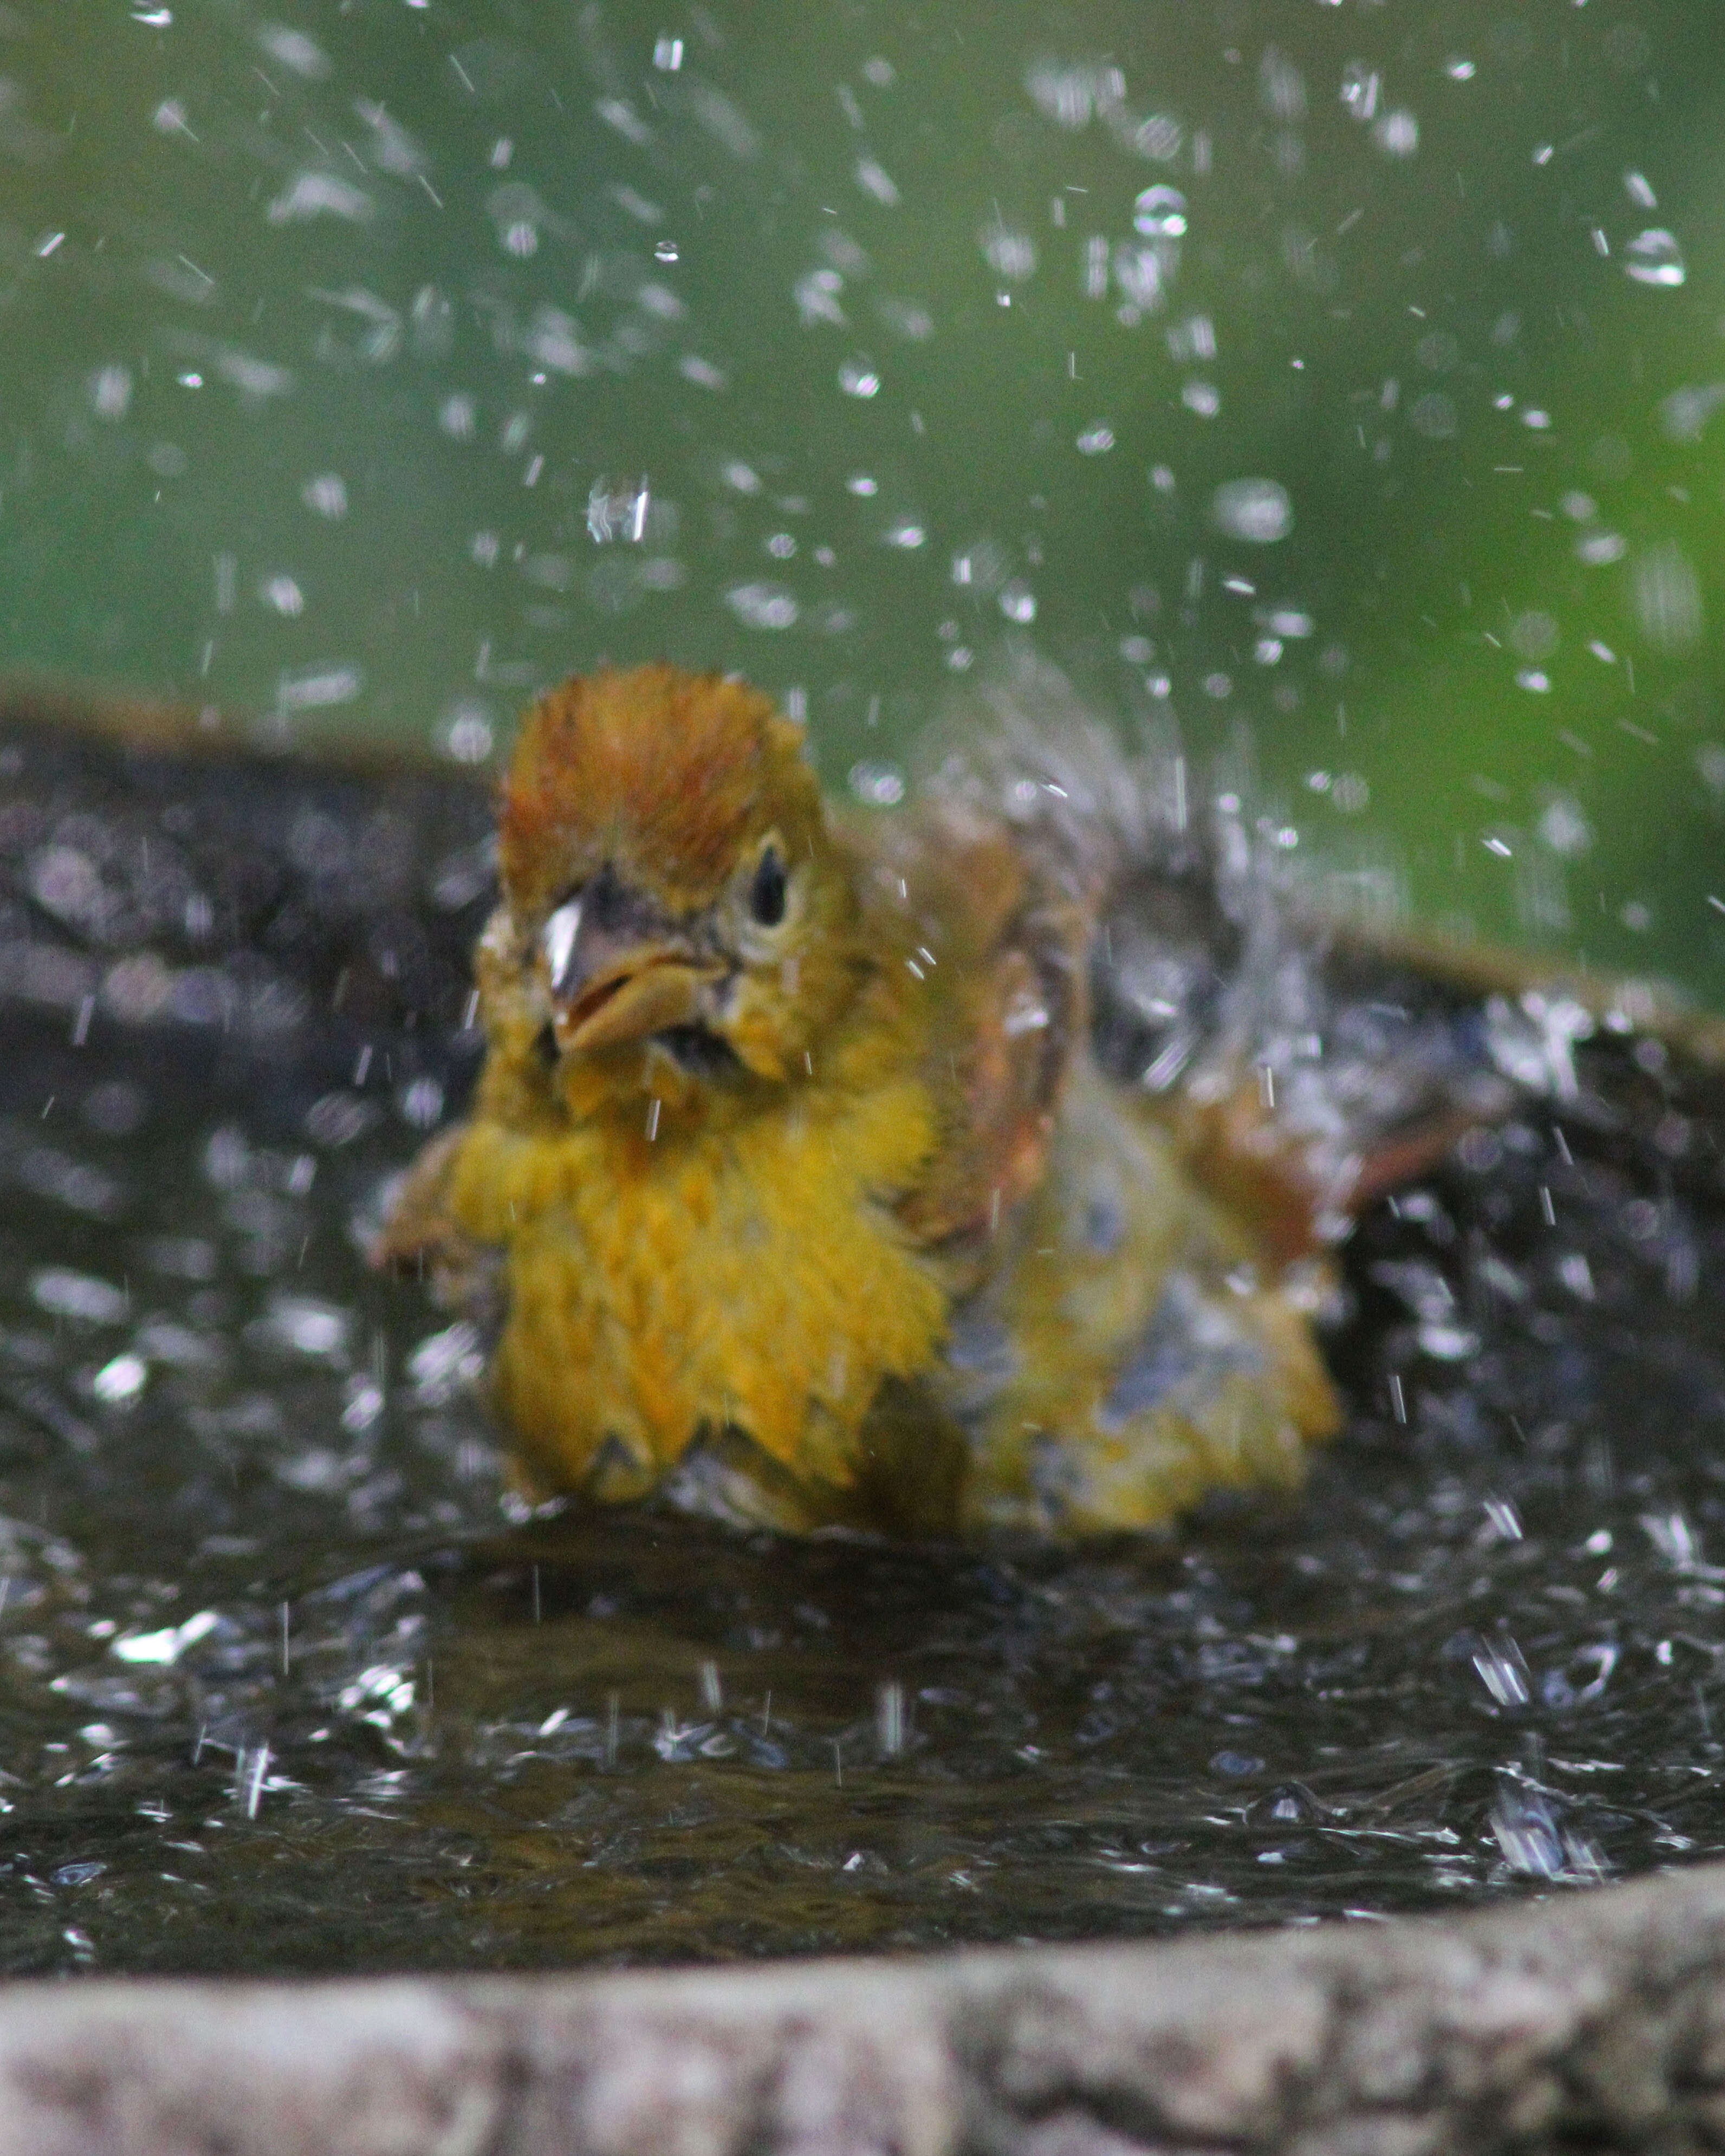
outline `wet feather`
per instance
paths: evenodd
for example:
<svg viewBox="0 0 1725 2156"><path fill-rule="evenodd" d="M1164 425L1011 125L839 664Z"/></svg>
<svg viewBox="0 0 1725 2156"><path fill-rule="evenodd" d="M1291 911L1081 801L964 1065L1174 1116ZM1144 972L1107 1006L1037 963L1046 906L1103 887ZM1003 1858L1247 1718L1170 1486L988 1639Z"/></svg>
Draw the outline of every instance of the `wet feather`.
<svg viewBox="0 0 1725 2156"><path fill-rule="evenodd" d="M966 729L938 738L911 803L898 815L844 814L823 804L798 731L742 684L657 665L569 682L529 713L503 793L501 901L475 958L489 1054L471 1115L410 1174L375 1255L431 1272L457 1303L483 1295L503 1312L490 1383L531 1486L624 1500L651 1494L797 1529L840 1522L915 1532L1017 1528L1061 1535L1162 1526L1212 1486L1289 1482L1338 1416L1312 1330L1332 1283L1325 1253L1390 1135L1413 1147L1458 1096L1440 1057L1390 1097L1349 1100L1343 1061L1293 1069L1322 990L1237 814L1190 827L1183 773L1166 757L1130 760L1047 670L1020 660L986 686ZM1289 1066L1281 1102L1262 1076Z"/></svg>

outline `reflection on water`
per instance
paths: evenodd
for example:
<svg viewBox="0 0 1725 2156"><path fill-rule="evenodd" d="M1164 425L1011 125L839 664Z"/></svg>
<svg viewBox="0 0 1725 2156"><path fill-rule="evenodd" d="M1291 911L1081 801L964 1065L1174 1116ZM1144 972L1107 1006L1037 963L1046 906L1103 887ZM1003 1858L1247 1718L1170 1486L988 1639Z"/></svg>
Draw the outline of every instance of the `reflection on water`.
<svg viewBox="0 0 1725 2156"><path fill-rule="evenodd" d="M366 1273L356 1243L383 1180L459 1102L471 1071L461 953L486 889L483 801L456 787L370 786L280 766L122 763L27 733L8 747L0 825L7 1038L0 1101L0 1966L9 1971L532 1965L1161 1931L1455 1904L1718 1851L1725 1389L1715 1309L1725 1238L1717 1158L1725 1088L1610 1014L1590 1038L1578 1007L1528 999L1474 1018L1465 994L1375 961L1380 1006L1488 1026L1497 1060L1530 1088L1522 1114L1466 1138L1440 1175L1370 1214L1347 1250L1353 1317L1332 1347L1353 1409L1296 1504L1216 1508L1176 1540L1063 1552L750 1538L671 1516L526 1512L506 1496L465 1330L437 1324L418 1291Z"/></svg>

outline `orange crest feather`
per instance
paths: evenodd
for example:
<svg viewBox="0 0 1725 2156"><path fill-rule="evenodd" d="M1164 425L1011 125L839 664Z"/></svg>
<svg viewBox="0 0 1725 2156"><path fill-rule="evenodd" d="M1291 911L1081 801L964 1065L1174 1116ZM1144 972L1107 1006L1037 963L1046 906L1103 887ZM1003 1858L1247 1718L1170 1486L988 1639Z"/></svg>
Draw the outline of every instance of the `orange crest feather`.
<svg viewBox="0 0 1725 2156"><path fill-rule="evenodd" d="M761 692L716 675L695 675L663 662L572 679L543 697L527 715L503 789L501 872L513 906L529 918L552 907L569 886L594 874L603 862L680 908L700 905L716 896L751 835L777 825L788 844L821 819L818 783L803 757L800 732Z"/></svg>

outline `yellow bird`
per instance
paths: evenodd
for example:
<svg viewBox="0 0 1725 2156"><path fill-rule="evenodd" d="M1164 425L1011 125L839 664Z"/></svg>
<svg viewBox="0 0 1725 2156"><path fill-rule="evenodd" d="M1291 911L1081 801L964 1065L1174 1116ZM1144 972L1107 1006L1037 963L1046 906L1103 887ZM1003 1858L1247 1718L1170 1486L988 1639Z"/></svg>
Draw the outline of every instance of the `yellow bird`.
<svg viewBox="0 0 1725 2156"><path fill-rule="evenodd" d="M373 1256L422 1274L493 1329L490 1390L528 1488L617 1502L647 1496L797 1531L841 1522L906 1533L1026 1530L1067 1537L1162 1525L1214 1486L1290 1483L1339 1416L1312 1327L1333 1284L1326 1247L1384 1164L1430 1150L1430 1075L1343 1111L1335 1069L1301 1055L1300 982L1235 803L1189 827L1178 759L1131 762L1045 679L1021 680L897 812L843 812L823 802L799 728L742 683L655 665L569 680L528 713L502 793L501 901L475 954L487 1056L469 1116L431 1142L403 1180Z"/></svg>

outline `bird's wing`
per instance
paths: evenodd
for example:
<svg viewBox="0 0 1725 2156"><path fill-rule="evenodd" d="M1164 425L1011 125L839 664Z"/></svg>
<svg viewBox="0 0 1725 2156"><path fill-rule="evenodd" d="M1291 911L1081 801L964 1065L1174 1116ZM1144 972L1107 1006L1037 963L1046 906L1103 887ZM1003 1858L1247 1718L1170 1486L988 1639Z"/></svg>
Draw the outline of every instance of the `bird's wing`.
<svg viewBox="0 0 1725 2156"><path fill-rule="evenodd" d="M1039 1182L1044 1171L1055 1111L1074 1045L1088 1024L1084 957L1089 923L1081 908L1051 894L1008 832L963 823L936 812L902 834L897 851L915 853L905 864L922 937L908 963L928 969L935 986L925 1072L940 1109L942 1142L926 1175L900 1204L900 1216L920 1243L945 1245L985 1233Z"/></svg>
<svg viewBox="0 0 1725 2156"><path fill-rule="evenodd" d="M958 1255L979 1244L1045 1174L1059 1101L1075 1055L1087 1041L1091 1023L1089 964L1099 911L1139 810L1131 773L1111 735L1081 710L1060 676L1021 654L1013 655L973 693L970 708L934 733L912 811L873 824L865 838L878 902L912 931L902 963L930 976L933 1021L927 1040L926 1076L940 1108L943 1140L924 1178L899 1204L901 1220L921 1243Z"/></svg>
<svg viewBox="0 0 1725 2156"><path fill-rule="evenodd" d="M898 842L911 860L897 872L952 939L958 966L941 1001L947 1024L935 1049L952 1058L950 1141L906 1216L929 1240L967 1235L1035 1183L1045 1163L1054 1105L1081 1050L1170 1133L1188 1173L1250 1224L1268 1256L1289 1260L1332 1241L1373 1198L1423 1173L1470 1125L1504 1113L1510 1091L1485 1050L1467 998L1413 994L1403 969L1365 957L1310 906L1311 863L1290 855L1279 819L1255 814L1249 773L1193 788L1178 743L1142 741L1130 752L1085 709L1061 675L1026 652L1007 649L926 742L920 803Z"/></svg>

